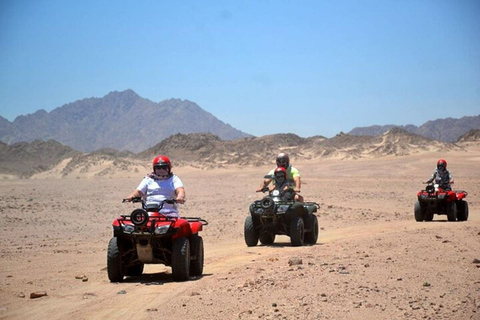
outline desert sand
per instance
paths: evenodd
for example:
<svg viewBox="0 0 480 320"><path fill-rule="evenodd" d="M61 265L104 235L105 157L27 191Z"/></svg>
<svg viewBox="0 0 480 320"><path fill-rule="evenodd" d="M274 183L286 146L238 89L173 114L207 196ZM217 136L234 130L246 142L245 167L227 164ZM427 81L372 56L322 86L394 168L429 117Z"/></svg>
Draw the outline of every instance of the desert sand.
<svg viewBox="0 0 480 320"><path fill-rule="evenodd" d="M272 166L250 167L231 166L221 169L173 168L186 185L188 202L181 207L181 215L202 217L210 222L201 233L205 243L205 267L203 276L186 282L173 282L170 268L160 265L146 265L144 276L128 278L123 283L109 283L106 269L106 248L112 233L111 223L119 214L127 214L136 208L136 204L122 204L121 200L137 186L143 176L143 171L119 172L96 179L86 172L75 178L57 178L53 175L36 176L31 179L0 179L0 319L480 319L480 173L480 147L475 145L460 151L418 153L413 155L351 160L334 159L293 162L303 176L302 193L306 200L320 203L318 215L321 230L317 245L292 248L288 237L278 236L272 246L246 247L243 237L243 226L250 202L263 196L254 192L264 175ZM454 188L468 191L470 214L467 222L446 222L446 216L435 215L433 222L415 222L413 212L417 192L424 186L420 183L430 176L438 158L446 158L456 181ZM37 298L31 298L32 293L47 294Z"/></svg>

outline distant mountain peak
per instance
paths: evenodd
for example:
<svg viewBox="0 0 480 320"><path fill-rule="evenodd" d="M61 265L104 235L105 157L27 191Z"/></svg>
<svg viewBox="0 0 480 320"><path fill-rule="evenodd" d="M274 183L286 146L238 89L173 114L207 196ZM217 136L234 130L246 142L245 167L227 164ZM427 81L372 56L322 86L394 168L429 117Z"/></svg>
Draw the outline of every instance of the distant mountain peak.
<svg viewBox="0 0 480 320"><path fill-rule="evenodd" d="M448 142L455 142L463 134L473 129L480 129L480 115L476 116L467 116L457 119L453 118L449 118L433 120L428 121L418 127L414 125L402 125L398 126L392 125L374 125L367 127L357 127L351 130L348 134L360 136L366 135L371 136L378 136L384 134L393 128L398 128L394 130L402 129L408 132L439 141Z"/></svg>
<svg viewBox="0 0 480 320"><path fill-rule="evenodd" d="M77 150L88 152L103 148L113 148L121 151L126 150L134 152L139 152L147 149L173 134L180 133L192 133L209 132L223 139L227 140L252 136L234 128L218 119L193 102L179 99L169 99L156 103L141 97L132 90L128 89L123 91L113 91L101 98L89 98L66 104L53 110L49 113L43 110L38 111L31 115L17 117L13 123L6 121L0 122L0 140L9 144L22 141L28 142L38 139L43 140L54 139Z"/></svg>

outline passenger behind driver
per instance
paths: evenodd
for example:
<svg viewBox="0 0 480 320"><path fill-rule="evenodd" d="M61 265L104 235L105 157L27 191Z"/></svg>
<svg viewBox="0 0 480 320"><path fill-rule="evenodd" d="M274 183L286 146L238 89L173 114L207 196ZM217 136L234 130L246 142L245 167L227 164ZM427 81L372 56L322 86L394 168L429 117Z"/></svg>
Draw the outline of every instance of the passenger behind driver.
<svg viewBox="0 0 480 320"><path fill-rule="evenodd" d="M276 161L277 167L281 167L285 169L287 176L288 181L293 181L294 185L293 185L295 193L295 201L303 202L304 201L303 197L299 194L301 186L301 177L299 171L294 167L290 164L289 157L287 153L281 153L277 156ZM261 192L262 189L266 187L272 182L272 178L265 178L262 182L260 186L255 192ZM269 177L274 175L274 168L268 173Z"/></svg>

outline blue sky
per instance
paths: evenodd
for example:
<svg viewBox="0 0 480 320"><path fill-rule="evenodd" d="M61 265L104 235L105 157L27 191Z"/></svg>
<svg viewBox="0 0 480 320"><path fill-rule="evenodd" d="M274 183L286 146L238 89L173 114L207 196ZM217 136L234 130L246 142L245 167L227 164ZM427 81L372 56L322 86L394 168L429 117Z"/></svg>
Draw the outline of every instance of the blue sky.
<svg viewBox="0 0 480 320"><path fill-rule="evenodd" d="M416 125L439 118L480 115L480 0L461 0L267 1L114 1L0 0L0 115L12 122L16 116L44 109L48 111L83 98L102 97L110 92L131 89L144 98L157 102L171 98L188 99L235 128L258 136L282 132L292 132L304 137L316 135L333 136L341 131L347 132L355 127L379 124Z"/></svg>

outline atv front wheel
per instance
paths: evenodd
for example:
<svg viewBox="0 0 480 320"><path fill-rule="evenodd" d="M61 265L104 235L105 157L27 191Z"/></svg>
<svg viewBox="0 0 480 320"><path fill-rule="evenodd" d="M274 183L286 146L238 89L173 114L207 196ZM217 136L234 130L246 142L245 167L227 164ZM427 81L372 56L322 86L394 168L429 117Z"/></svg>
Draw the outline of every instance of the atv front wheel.
<svg viewBox="0 0 480 320"><path fill-rule="evenodd" d="M459 201L457 204L457 215L458 221L467 221L469 213L468 204L466 201Z"/></svg>
<svg viewBox="0 0 480 320"><path fill-rule="evenodd" d="M457 219L457 207L455 202L452 202L447 204L447 217L448 221L456 221Z"/></svg>
<svg viewBox="0 0 480 320"><path fill-rule="evenodd" d="M312 245L317 243L319 229L318 224L318 220L316 216L314 215L312 215L311 219L310 217L311 223L311 231L305 233L305 237L304 239L305 243L310 244Z"/></svg>
<svg viewBox="0 0 480 320"><path fill-rule="evenodd" d="M269 245L274 243L275 238L275 234L269 233L262 233L259 238L260 242L265 245Z"/></svg>
<svg viewBox="0 0 480 320"><path fill-rule="evenodd" d="M111 282L119 282L123 280L124 276L120 249L118 243L118 237L113 237L109 242L108 246L107 255L107 265L108 277Z"/></svg>
<svg viewBox="0 0 480 320"><path fill-rule="evenodd" d="M414 212L415 220L418 222L420 222L424 220L425 219L424 215L424 211L422 209L421 205L419 201L417 201L414 206Z"/></svg>
<svg viewBox="0 0 480 320"><path fill-rule="evenodd" d="M290 225L290 234L291 242L292 246L302 246L304 243L304 222L302 218L297 216L292 219Z"/></svg>
<svg viewBox="0 0 480 320"><path fill-rule="evenodd" d="M173 245L172 254L172 271L173 277L175 281L185 281L189 279L190 269L190 243L188 239L184 237L176 239Z"/></svg>
<svg viewBox="0 0 480 320"><path fill-rule="evenodd" d="M191 240L192 238L192 250L195 255L195 259L191 259L190 271L190 275L193 276L200 276L203 274L204 260L204 252L203 239L197 234L193 234Z"/></svg>
<svg viewBox="0 0 480 320"><path fill-rule="evenodd" d="M259 235L255 229L255 227L252 216L247 216L245 220L244 229L244 234L245 242L249 247L258 245L257 244L259 239Z"/></svg>

